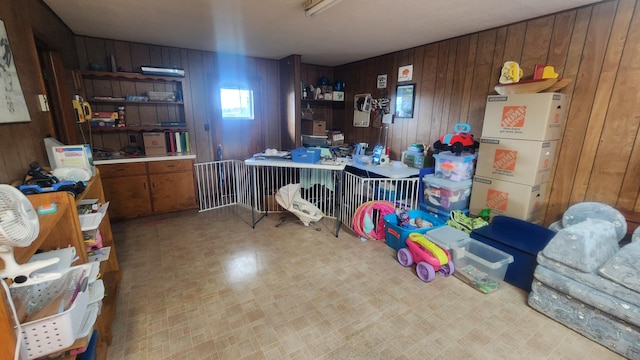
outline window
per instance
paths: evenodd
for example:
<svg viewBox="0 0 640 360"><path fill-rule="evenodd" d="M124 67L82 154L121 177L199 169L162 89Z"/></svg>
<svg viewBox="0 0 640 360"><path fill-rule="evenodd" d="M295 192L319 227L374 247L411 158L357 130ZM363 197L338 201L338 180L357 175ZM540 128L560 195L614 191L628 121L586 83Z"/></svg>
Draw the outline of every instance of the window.
<svg viewBox="0 0 640 360"><path fill-rule="evenodd" d="M252 90L235 87L224 87L220 89L220 93L222 116L223 119L241 120L254 120L254 99Z"/></svg>

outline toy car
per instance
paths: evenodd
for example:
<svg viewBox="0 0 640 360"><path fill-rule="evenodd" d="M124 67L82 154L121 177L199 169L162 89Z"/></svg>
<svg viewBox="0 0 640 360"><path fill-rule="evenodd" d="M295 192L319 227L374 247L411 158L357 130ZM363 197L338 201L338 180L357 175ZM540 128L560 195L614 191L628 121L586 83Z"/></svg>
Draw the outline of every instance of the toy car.
<svg viewBox="0 0 640 360"><path fill-rule="evenodd" d="M37 162L31 162L29 170L27 174L27 179L18 188L23 194L28 195L50 192L65 191L71 193L76 197L83 192L85 188L85 184L80 181L76 182L72 181L61 181L56 177L42 169Z"/></svg>
<svg viewBox="0 0 640 360"><path fill-rule="evenodd" d="M446 277L452 275L455 271L454 266L448 251L442 248L425 238L423 234L417 233L410 233L406 240L407 248L403 248L398 251L397 257L400 264L406 267L410 266L416 261L416 270L417 275L423 282L431 282L435 277L435 273L437 272Z"/></svg>
<svg viewBox="0 0 640 360"><path fill-rule="evenodd" d="M454 127L455 133L442 135L439 140L434 143L434 152L437 153L441 151L450 151L459 156L464 151L471 153L475 153L475 149L479 148L479 143L474 140L474 136L470 132L471 128L469 124L465 123L457 123Z"/></svg>

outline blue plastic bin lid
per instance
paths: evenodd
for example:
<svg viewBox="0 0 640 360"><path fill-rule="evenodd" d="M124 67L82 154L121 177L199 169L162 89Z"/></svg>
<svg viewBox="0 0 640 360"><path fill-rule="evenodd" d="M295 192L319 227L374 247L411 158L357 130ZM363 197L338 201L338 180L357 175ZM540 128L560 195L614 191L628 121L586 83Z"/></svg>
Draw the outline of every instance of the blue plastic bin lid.
<svg viewBox="0 0 640 360"><path fill-rule="evenodd" d="M425 235L428 239L432 241L444 249L451 250L455 244L458 244L469 238L468 234L462 231L449 226L443 226L426 232Z"/></svg>
<svg viewBox="0 0 640 360"><path fill-rule="evenodd" d="M535 256L540 251L544 248L556 233L542 226L519 219L501 215L494 217L492 221L489 225L473 230L470 237L478 239L483 237Z"/></svg>

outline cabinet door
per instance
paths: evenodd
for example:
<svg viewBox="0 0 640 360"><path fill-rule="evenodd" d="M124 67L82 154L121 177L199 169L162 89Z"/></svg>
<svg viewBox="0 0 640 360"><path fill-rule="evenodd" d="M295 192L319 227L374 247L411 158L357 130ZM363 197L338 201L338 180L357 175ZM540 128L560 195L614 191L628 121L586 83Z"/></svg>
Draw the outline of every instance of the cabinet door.
<svg viewBox="0 0 640 360"><path fill-rule="evenodd" d="M194 180L192 172L178 172L174 173L168 173L149 176L152 186L152 192L153 208L156 213L170 212L197 208L195 196Z"/></svg>
<svg viewBox="0 0 640 360"><path fill-rule="evenodd" d="M152 211L150 199L150 187L146 175L138 175L134 176L126 176L115 178L103 179L103 187L106 200L110 202L109 209L110 217L114 219L129 218L151 215Z"/></svg>

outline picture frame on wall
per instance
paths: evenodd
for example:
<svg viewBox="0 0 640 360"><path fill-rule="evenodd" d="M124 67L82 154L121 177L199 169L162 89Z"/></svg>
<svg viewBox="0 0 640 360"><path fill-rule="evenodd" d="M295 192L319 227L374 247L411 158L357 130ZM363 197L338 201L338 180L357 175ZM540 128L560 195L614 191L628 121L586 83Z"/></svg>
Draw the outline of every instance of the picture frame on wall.
<svg viewBox="0 0 640 360"><path fill-rule="evenodd" d="M413 118L414 107L415 97L415 84L405 84L401 85L397 85L396 89L395 110L394 114L395 118Z"/></svg>
<svg viewBox="0 0 640 360"><path fill-rule="evenodd" d="M0 113L0 123L30 122L31 120L16 69L11 48L5 27L4 22L0 19Z"/></svg>

